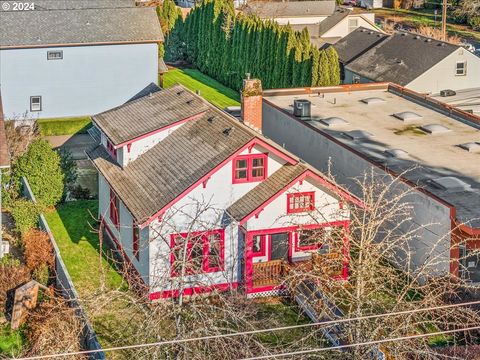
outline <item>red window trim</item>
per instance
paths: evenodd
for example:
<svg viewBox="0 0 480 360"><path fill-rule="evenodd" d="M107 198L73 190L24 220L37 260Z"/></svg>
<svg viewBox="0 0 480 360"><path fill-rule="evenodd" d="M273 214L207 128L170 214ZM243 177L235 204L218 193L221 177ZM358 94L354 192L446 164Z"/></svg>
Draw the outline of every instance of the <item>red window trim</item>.
<svg viewBox="0 0 480 360"><path fill-rule="evenodd" d="M172 251L175 246L175 241L176 237L180 236L184 238L192 239L201 236L202 238L202 271L198 272L190 271L187 268L186 274L189 275L201 273L209 273L216 272L224 270L225 260L225 248L224 244L225 240L225 233L224 229L219 229L215 230L205 231L201 231L186 233L181 233L171 234L171 238L170 245ZM211 267L209 263L209 235L220 234L220 253L219 266ZM178 276L179 274L174 270L175 256L174 252L171 251L170 258L171 276ZM189 242L187 245L187 249L190 250L193 244Z"/></svg>
<svg viewBox="0 0 480 360"><path fill-rule="evenodd" d="M112 189L110 189L110 196L109 211L109 215L110 219L117 229L119 228L119 200L115 193L114 193Z"/></svg>
<svg viewBox="0 0 480 360"><path fill-rule="evenodd" d="M268 166L268 153L260 153L256 154L241 155L237 156L232 159L232 184L243 183L256 182L264 180L267 176ZM235 175L236 175L236 162L239 160L247 160L247 165L246 169L247 173L247 179L237 179ZM263 176L257 177L252 177L253 167L253 160L258 158L262 158L264 162L263 169L264 169Z"/></svg>
<svg viewBox="0 0 480 360"><path fill-rule="evenodd" d="M260 250L257 252L253 252L253 249L252 252L252 256L256 257L265 256L266 254L266 235L253 235L253 237L258 236L260 236ZM253 248L253 242L252 244L252 250Z"/></svg>
<svg viewBox="0 0 480 360"><path fill-rule="evenodd" d="M309 211L313 211L315 208L315 193L316 192L313 191L309 192L300 192L287 194L287 214L305 212ZM297 197L301 197L302 196L311 196L310 205L308 208L304 208L292 209L290 206L290 199L293 198Z"/></svg>
<svg viewBox="0 0 480 360"><path fill-rule="evenodd" d="M116 149L111 141L107 139L107 150L110 155L116 160L117 158L117 149Z"/></svg>
<svg viewBox="0 0 480 360"><path fill-rule="evenodd" d="M139 249L140 235L140 231L139 227L134 224L132 226L133 233L132 248L132 250L133 254L136 259L139 260Z"/></svg>

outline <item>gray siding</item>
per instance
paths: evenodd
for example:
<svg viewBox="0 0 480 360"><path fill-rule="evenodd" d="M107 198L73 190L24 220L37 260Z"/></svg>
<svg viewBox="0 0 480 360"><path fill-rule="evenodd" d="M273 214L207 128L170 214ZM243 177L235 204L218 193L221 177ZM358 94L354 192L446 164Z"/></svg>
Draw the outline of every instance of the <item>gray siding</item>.
<svg viewBox="0 0 480 360"><path fill-rule="evenodd" d="M375 175L379 181L391 182L391 178L379 168L372 165L369 161L326 137L264 102L263 107L263 133L321 171L328 172L330 163L330 170L335 177L337 181L357 196L361 197L360 190L353 179L364 176L366 171L373 169ZM436 257L436 265L431 271L436 274L444 274L449 272L450 249L450 233L451 227L450 208L437 200L417 190L413 190L404 200L413 204L412 219L402 227L403 233L416 228L416 235L409 244L412 256L410 265L415 269L422 265L429 258ZM397 187L398 191L404 191L410 187L406 184L401 183Z"/></svg>

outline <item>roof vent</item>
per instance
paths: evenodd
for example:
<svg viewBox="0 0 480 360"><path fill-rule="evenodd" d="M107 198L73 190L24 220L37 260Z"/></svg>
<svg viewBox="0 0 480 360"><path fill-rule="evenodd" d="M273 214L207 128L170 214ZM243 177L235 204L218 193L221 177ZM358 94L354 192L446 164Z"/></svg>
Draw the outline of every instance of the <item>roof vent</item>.
<svg viewBox="0 0 480 360"><path fill-rule="evenodd" d="M461 191L467 191L471 190L471 185L470 185L463 181L455 177L443 177L431 180L430 181L431 184L439 189L452 192Z"/></svg>
<svg viewBox="0 0 480 360"><path fill-rule="evenodd" d="M215 116L212 116L208 117L207 121L210 123L214 123L213 122L215 118Z"/></svg>
<svg viewBox="0 0 480 360"><path fill-rule="evenodd" d="M393 116L400 120L401 120L406 123L422 119L422 116L414 112L409 111L405 111L405 112L394 113Z"/></svg>
<svg viewBox="0 0 480 360"><path fill-rule="evenodd" d="M469 152L471 152L475 153L480 152L480 143L478 142L467 142L469 143L465 143L458 145L461 148Z"/></svg>
<svg viewBox="0 0 480 360"><path fill-rule="evenodd" d="M187 100L186 103L186 104L191 105L193 103L193 99L189 99L191 100Z"/></svg>
<svg viewBox="0 0 480 360"><path fill-rule="evenodd" d="M185 90L181 90L177 92L177 95L182 95L180 94L184 93Z"/></svg>
<svg viewBox="0 0 480 360"><path fill-rule="evenodd" d="M337 117L328 117L330 118L321 119L320 122L324 125L328 126L329 127L334 127L338 126L347 125L349 124L349 122L341 118Z"/></svg>
<svg viewBox="0 0 480 360"><path fill-rule="evenodd" d="M432 39L431 38L427 38L426 41L427 42L432 42Z"/></svg>
<svg viewBox="0 0 480 360"><path fill-rule="evenodd" d="M388 149L384 151L385 155L391 158L395 158L402 159L408 158L408 154L406 151L399 149Z"/></svg>
<svg viewBox="0 0 480 360"><path fill-rule="evenodd" d="M408 34L406 33L402 33L402 36L406 37Z"/></svg>
<svg viewBox="0 0 480 360"><path fill-rule="evenodd" d="M362 102L368 105L380 103L384 103L385 101L384 99L377 97L371 97L360 100L362 101Z"/></svg>
<svg viewBox="0 0 480 360"><path fill-rule="evenodd" d="M420 37L421 36L417 35L413 38L418 39L420 39Z"/></svg>
<svg viewBox="0 0 480 360"><path fill-rule="evenodd" d="M346 137L350 139L355 141L357 140L361 140L368 139L373 136L372 134L366 131L362 130L352 130L354 131L345 132L342 134Z"/></svg>
<svg viewBox="0 0 480 360"><path fill-rule="evenodd" d="M450 129L442 125L438 124L430 124L419 127L422 129L422 130L432 135L445 133L451 131Z"/></svg>
<svg viewBox="0 0 480 360"><path fill-rule="evenodd" d="M223 134L227 136L230 135L231 131L232 133L234 129L231 127L229 128L227 128L223 130Z"/></svg>

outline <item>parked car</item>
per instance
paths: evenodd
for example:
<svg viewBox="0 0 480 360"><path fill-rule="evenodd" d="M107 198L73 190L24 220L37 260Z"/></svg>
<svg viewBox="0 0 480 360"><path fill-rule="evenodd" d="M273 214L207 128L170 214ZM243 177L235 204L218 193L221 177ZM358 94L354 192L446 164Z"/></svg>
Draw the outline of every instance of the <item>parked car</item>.
<svg viewBox="0 0 480 360"><path fill-rule="evenodd" d="M469 43L461 43L460 46L464 47L464 48L473 53L476 53L476 49L475 49L474 45L473 45Z"/></svg>

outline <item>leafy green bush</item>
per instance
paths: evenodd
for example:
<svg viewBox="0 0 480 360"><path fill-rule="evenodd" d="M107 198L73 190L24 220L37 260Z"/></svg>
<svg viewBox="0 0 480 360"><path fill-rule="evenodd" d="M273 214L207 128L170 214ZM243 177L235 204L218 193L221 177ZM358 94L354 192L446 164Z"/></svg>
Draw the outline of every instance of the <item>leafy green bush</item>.
<svg viewBox="0 0 480 360"><path fill-rule="evenodd" d="M35 196L37 201L47 206L51 206L55 205L62 199L64 188L64 175L61 168L61 162L60 155L56 152L52 150L48 142L43 139L37 139L31 143L26 152L15 161L13 165L13 172L16 184L20 184L20 179L22 176L26 177Z"/></svg>
<svg viewBox="0 0 480 360"><path fill-rule="evenodd" d="M478 31L480 31L480 16L470 16L468 20L469 25L471 26L473 30Z"/></svg>
<svg viewBox="0 0 480 360"><path fill-rule="evenodd" d="M22 234L22 235L26 233L37 225L40 212L41 212L40 206L26 199L19 199L15 201L15 202L11 210L11 213L14 219L16 226L16 230Z"/></svg>

